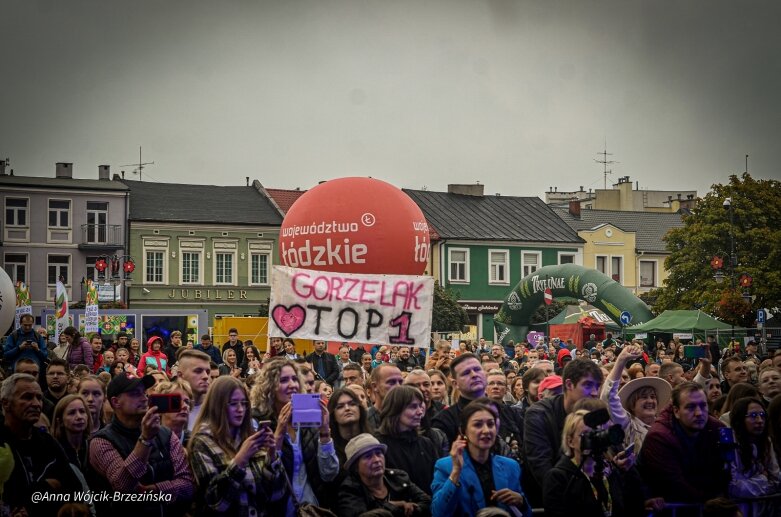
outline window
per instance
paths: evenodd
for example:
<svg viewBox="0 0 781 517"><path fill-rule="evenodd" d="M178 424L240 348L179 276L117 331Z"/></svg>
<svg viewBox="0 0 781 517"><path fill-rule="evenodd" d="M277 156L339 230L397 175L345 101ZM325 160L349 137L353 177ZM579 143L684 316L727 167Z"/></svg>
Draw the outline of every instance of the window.
<svg viewBox="0 0 781 517"><path fill-rule="evenodd" d="M28 283L26 275L27 267L27 254L13 254L7 253L4 257L5 270L14 284L19 281L26 283Z"/></svg>
<svg viewBox="0 0 781 517"><path fill-rule="evenodd" d="M107 238L108 202L87 202L87 242L94 244L107 243Z"/></svg>
<svg viewBox="0 0 781 517"><path fill-rule="evenodd" d="M595 269L604 274L607 275L607 257L603 256L597 256L596 259L596 265Z"/></svg>
<svg viewBox="0 0 781 517"><path fill-rule="evenodd" d="M250 256L250 265L251 269L250 274L250 285L269 285L269 272L270 254L266 253L252 253Z"/></svg>
<svg viewBox="0 0 781 517"><path fill-rule="evenodd" d="M508 271L509 267L509 252L506 250L489 250L489 283L504 284L509 284L509 279Z"/></svg>
<svg viewBox="0 0 781 517"><path fill-rule="evenodd" d="M469 282L469 249L456 249L454 248L449 250L449 282Z"/></svg>
<svg viewBox="0 0 781 517"><path fill-rule="evenodd" d="M48 255L48 277L47 282L49 286L55 286L57 281L61 279L64 284L69 285L70 283L69 271L70 261L70 255Z"/></svg>
<svg viewBox="0 0 781 517"><path fill-rule="evenodd" d="M575 254L561 253L559 255L559 264L574 264L575 262Z"/></svg>
<svg viewBox="0 0 781 517"><path fill-rule="evenodd" d="M623 279L622 270L622 257L611 257L611 271L612 279L619 283L622 283L622 277Z"/></svg>
<svg viewBox="0 0 781 517"><path fill-rule="evenodd" d="M215 285L225 284L229 285L233 284L233 260L234 254L232 253L217 252L215 255L215 264L216 268L215 277Z"/></svg>
<svg viewBox="0 0 781 517"><path fill-rule="evenodd" d="M164 260L165 252L163 251L149 250L145 252L145 279L146 283L164 283Z"/></svg>
<svg viewBox="0 0 781 517"><path fill-rule="evenodd" d="M201 283L201 279L200 275L201 269L201 252L193 252L187 251L181 253L182 280L182 284L197 284Z"/></svg>
<svg viewBox="0 0 781 517"><path fill-rule="evenodd" d="M48 199L48 228L70 228L70 200L66 200Z"/></svg>
<svg viewBox="0 0 781 517"><path fill-rule="evenodd" d="M656 261L640 261L640 287L656 287Z"/></svg>
<svg viewBox="0 0 781 517"><path fill-rule="evenodd" d="M95 264L100 257L98 256L87 256L85 264L86 268L86 274L85 278L90 279L97 283L98 281L98 272L96 268L95 269Z"/></svg>
<svg viewBox="0 0 781 517"><path fill-rule="evenodd" d="M524 278L535 272L540 267L541 259L541 254L538 252L522 252L522 270Z"/></svg>
<svg viewBox="0 0 781 517"><path fill-rule="evenodd" d="M6 226L18 226L27 227L27 221L28 199L12 198L6 198Z"/></svg>

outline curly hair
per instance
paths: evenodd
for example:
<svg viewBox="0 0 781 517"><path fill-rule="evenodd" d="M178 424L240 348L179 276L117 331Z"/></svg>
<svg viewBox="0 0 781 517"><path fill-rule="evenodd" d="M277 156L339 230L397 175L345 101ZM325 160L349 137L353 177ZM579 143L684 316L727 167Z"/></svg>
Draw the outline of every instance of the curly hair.
<svg viewBox="0 0 781 517"><path fill-rule="evenodd" d="M267 415L275 413L275 405L277 389L279 384L280 374L283 367L288 366L292 368L296 374L299 382L299 389L303 391L304 381L297 364L283 357L275 357L268 361L257 375L257 379L251 391L251 404L262 415Z"/></svg>

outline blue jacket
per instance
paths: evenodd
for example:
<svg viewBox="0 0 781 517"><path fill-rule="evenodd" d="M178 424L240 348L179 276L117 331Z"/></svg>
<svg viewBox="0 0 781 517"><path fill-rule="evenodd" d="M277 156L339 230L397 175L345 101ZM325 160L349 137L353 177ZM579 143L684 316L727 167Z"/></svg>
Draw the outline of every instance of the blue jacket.
<svg viewBox="0 0 781 517"><path fill-rule="evenodd" d="M203 352L210 356L212 361L216 364L219 365L223 363L222 357L219 351L213 344L206 349L200 344L196 344L193 348Z"/></svg>
<svg viewBox="0 0 781 517"><path fill-rule="evenodd" d="M34 360L42 369L43 363L47 360L48 350L45 340L34 329L26 333L20 328L10 334L6 340L4 348L4 353L5 359L12 365L12 369L15 368L15 363L22 358L28 358ZM23 349L19 347L29 340L37 343L39 348L37 351L31 348Z"/></svg>
<svg viewBox="0 0 781 517"><path fill-rule="evenodd" d="M452 458L448 456L438 460L435 465L434 479L431 486L433 496L431 509L433 517L468 516L474 515L481 509L487 506L481 485L469 454L465 450L462 470L459 479L460 487L455 486L449 479L452 469ZM519 464L515 460L502 456L492 455L493 480L496 490L507 488L521 494L524 500L524 507L517 510L526 517L530 517L532 512L525 495L520 487L521 470ZM513 515L517 514L503 504L497 506Z"/></svg>

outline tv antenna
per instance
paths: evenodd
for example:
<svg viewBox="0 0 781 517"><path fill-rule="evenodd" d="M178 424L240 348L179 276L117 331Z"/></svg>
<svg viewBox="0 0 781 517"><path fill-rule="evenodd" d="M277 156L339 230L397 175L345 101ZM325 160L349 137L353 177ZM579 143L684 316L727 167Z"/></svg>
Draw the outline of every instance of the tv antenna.
<svg viewBox="0 0 781 517"><path fill-rule="evenodd" d="M615 164L620 162L612 160L608 160L607 157L613 155L613 153L608 153L606 149L607 145L605 139L605 147L603 151L596 153L601 156L602 156L602 160L595 159L594 162L603 164L604 187L602 188L607 189L607 175L612 173L612 169L608 170L607 165Z"/></svg>
<svg viewBox="0 0 781 517"><path fill-rule="evenodd" d="M122 165L119 167L136 167L132 172L139 175L139 181L142 181L142 173L145 166L154 164L154 161L150 162L142 162L142 148L143 147L139 146L139 159L137 163Z"/></svg>

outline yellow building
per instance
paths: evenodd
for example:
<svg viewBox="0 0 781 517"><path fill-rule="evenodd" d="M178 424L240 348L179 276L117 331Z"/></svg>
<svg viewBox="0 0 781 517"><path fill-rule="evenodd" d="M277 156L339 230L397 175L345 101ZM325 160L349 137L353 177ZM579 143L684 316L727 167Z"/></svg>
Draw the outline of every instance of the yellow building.
<svg viewBox="0 0 781 517"><path fill-rule="evenodd" d="M664 213L644 211L604 210L589 209L581 210L579 202L573 201L568 209L556 209L557 214L585 241L583 252L583 266L598 269L638 295L660 286L669 273L665 268L665 259L669 255L663 238L671 228L683 227L682 215L675 213Z"/></svg>

